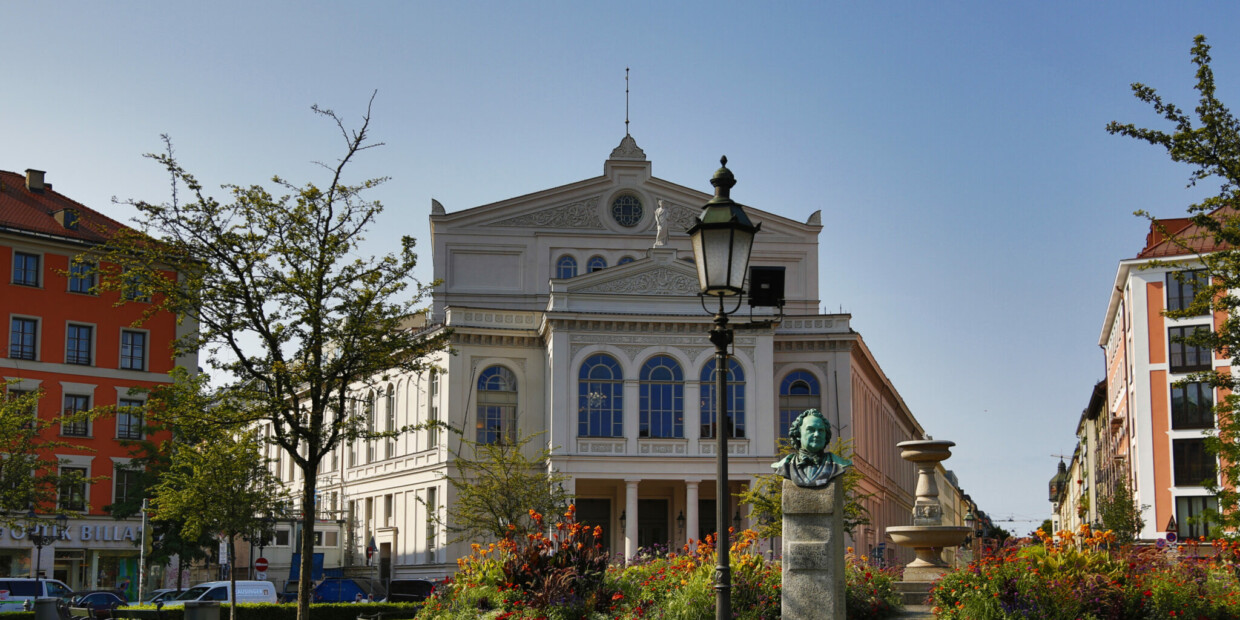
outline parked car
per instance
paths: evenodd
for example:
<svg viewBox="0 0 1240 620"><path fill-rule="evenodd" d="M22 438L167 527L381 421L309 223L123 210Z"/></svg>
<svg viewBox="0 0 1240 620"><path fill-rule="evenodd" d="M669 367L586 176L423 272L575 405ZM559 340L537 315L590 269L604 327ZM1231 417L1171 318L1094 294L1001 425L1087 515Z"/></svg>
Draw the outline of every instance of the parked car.
<svg viewBox="0 0 1240 620"><path fill-rule="evenodd" d="M436 582L423 579L393 579L388 584L387 602L422 602L430 597L434 590Z"/></svg>
<svg viewBox="0 0 1240 620"><path fill-rule="evenodd" d="M154 604L160 602L166 602L177 596L178 592L176 589L170 588L163 588L153 590L150 595L143 604Z"/></svg>
<svg viewBox="0 0 1240 620"><path fill-rule="evenodd" d="M68 600L68 607L91 609L92 618L110 618L114 617L113 611L118 607L128 606L128 600L121 594L113 590L97 590L74 593Z"/></svg>
<svg viewBox="0 0 1240 620"><path fill-rule="evenodd" d="M355 602L360 594L362 600L371 600L378 601L386 597L386 590L381 581L365 578L326 578L315 586L314 591L313 602L320 603L343 602Z"/></svg>
<svg viewBox="0 0 1240 620"><path fill-rule="evenodd" d="M199 584L187 589L180 595L165 602L164 607L176 607L183 606L188 601L209 601L230 602L230 581L213 581ZM268 581L237 580L236 585L236 602L241 603L277 603L277 591L273 583Z"/></svg>
<svg viewBox="0 0 1240 620"><path fill-rule="evenodd" d="M26 601L32 601L36 598L49 597L64 599L74 594L67 585L55 579L15 578L0 578L0 612L21 611Z"/></svg>

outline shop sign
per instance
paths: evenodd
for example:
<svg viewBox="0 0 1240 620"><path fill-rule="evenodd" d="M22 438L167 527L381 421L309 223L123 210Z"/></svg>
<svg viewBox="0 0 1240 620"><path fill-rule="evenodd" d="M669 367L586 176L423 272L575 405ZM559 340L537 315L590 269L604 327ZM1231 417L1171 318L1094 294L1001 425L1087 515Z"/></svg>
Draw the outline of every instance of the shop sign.
<svg viewBox="0 0 1240 620"><path fill-rule="evenodd" d="M71 523L63 528L55 525L41 525L36 530L41 534L54 536L56 543L65 542L80 547L122 547L135 545L141 538L141 528L138 524L115 521ZM0 528L0 547L28 546L26 528Z"/></svg>

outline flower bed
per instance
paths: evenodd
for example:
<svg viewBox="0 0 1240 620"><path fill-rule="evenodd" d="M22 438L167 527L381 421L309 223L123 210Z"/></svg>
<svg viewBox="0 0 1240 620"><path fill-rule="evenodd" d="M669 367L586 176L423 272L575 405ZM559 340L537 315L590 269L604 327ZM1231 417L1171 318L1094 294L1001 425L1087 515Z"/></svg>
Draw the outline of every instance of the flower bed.
<svg viewBox="0 0 1240 620"><path fill-rule="evenodd" d="M1093 533L1084 525L1079 533L1060 531L1056 541L1039 529L1038 539L1007 547L965 569L946 575L931 592L937 617L948 619L1006 619L1010 618L1083 619L1160 619L1171 618L1240 619L1240 581L1237 577L1237 545L1217 540L1207 557L1198 557L1196 542L1186 547L1114 546L1111 532Z"/></svg>
<svg viewBox="0 0 1240 620"><path fill-rule="evenodd" d="M456 578L437 589L417 618L440 620L510 620L544 618L550 620L658 618L692 620L714 618L714 595L715 544L709 537L693 547L686 545L676 552L645 552L624 566L609 564L606 552L598 542L602 530L577 524L572 506L550 536L532 534L520 539L509 539L484 547L475 545L471 556L459 560ZM755 550L757 533L745 529L731 547L732 607L735 618L751 620L773 619L780 617L780 564L764 560ZM871 568L850 553L846 573L848 617L852 619L886 618L898 611L898 596L893 589L894 574ZM531 511L531 517L541 525L544 517Z"/></svg>

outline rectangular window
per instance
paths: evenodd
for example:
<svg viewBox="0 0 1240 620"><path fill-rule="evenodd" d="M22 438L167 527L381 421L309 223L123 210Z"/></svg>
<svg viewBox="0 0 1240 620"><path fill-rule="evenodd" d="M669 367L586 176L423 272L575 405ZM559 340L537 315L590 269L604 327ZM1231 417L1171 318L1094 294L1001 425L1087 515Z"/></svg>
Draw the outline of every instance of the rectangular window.
<svg viewBox="0 0 1240 620"><path fill-rule="evenodd" d="M19 285L35 287L39 287L40 265L40 257L39 255L15 251L13 261L13 283Z"/></svg>
<svg viewBox="0 0 1240 620"><path fill-rule="evenodd" d="M324 534L324 546L329 547L339 547L339 532L335 531L326 531Z"/></svg>
<svg viewBox="0 0 1240 620"><path fill-rule="evenodd" d="M116 417L117 423L117 439L139 440L143 438L143 401L127 399L121 399L118 403L118 408Z"/></svg>
<svg viewBox="0 0 1240 620"><path fill-rule="evenodd" d="M10 344L10 358L14 359L37 360L37 341L38 319L15 317L11 319Z"/></svg>
<svg viewBox="0 0 1240 620"><path fill-rule="evenodd" d="M1177 532L1182 539L1188 540L1210 535L1209 529L1214 523L1205 521L1200 515L1207 509L1217 513L1218 507L1218 500L1214 497L1199 496L1185 497L1176 497L1176 510Z"/></svg>
<svg viewBox="0 0 1240 620"><path fill-rule="evenodd" d="M1198 291L1208 286L1208 280L1204 270L1189 270L1177 272L1169 272L1166 276L1167 298L1167 311L1180 311L1188 309L1192 304ZM1208 308L1202 312L1203 315L1208 312Z"/></svg>
<svg viewBox="0 0 1240 620"><path fill-rule="evenodd" d="M129 301L149 301L149 297L143 290L141 274L137 271L127 272L122 285L122 295L124 300Z"/></svg>
<svg viewBox="0 0 1240 620"><path fill-rule="evenodd" d="M437 448L439 444L439 429L437 425L440 418L439 413L439 402L440 380L439 373L434 370L430 370L430 386L428 424L428 438L427 449Z"/></svg>
<svg viewBox="0 0 1240 620"><path fill-rule="evenodd" d="M432 487L427 489L426 514L426 540L427 562L432 563L436 560L435 552L437 541L437 488Z"/></svg>
<svg viewBox="0 0 1240 620"><path fill-rule="evenodd" d="M21 399L29 396L32 392L27 390L21 390L10 387L7 391L6 399L11 401ZM37 418L37 401L31 405L29 412L32 419L26 426L28 428L29 426L35 424L33 418Z"/></svg>
<svg viewBox="0 0 1240 620"><path fill-rule="evenodd" d="M1177 430L1213 428L1214 424L1213 405L1213 389L1209 384L1196 382L1180 385L1172 385L1171 393L1172 428Z"/></svg>
<svg viewBox="0 0 1240 620"><path fill-rule="evenodd" d="M290 539L290 530L286 529L277 529L274 534L274 546L288 546Z"/></svg>
<svg viewBox="0 0 1240 620"><path fill-rule="evenodd" d="M96 278L95 271L95 265L88 263L82 263L71 261L69 271L69 291L72 292L86 294L95 294L95 289Z"/></svg>
<svg viewBox="0 0 1240 620"><path fill-rule="evenodd" d="M1195 327L1173 327L1168 330L1168 343L1170 354L1170 371L1175 372L1191 372L1208 370L1212 367L1210 350L1204 347L1188 344L1182 341L1198 331L1208 331L1208 327L1200 326Z"/></svg>
<svg viewBox="0 0 1240 620"><path fill-rule="evenodd" d="M1174 485L1183 487L1204 486L1203 482L1216 477L1215 457L1205 450L1205 439L1178 439L1173 441Z"/></svg>
<svg viewBox="0 0 1240 620"><path fill-rule="evenodd" d="M394 511L393 494L388 494L384 496L384 523L385 527L390 527L393 525L394 517Z"/></svg>
<svg viewBox="0 0 1240 620"><path fill-rule="evenodd" d="M396 430L396 416L395 393L393 388L389 387L385 399L385 432L392 432ZM385 439L385 458L394 458L396 449L396 441L395 437L389 437Z"/></svg>
<svg viewBox="0 0 1240 620"><path fill-rule="evenodd" d="M67 364L92 365L93 361L93 326L69 324L67 332L66 349L66 357L65 361Z"/></svg>
<svg viewBox="0 0 1240 620"><path fill-rule="evenodd" d="M76 467L61 467L59 485L59 509L82 512L86 510L86 487L87 469Z"/></svg>
<svg viewBox="0 0 1240 620"><path fill-rule="evenodd" d="M113 478L114 486L113 504L120 504L138 497L139 489L139 478L140 472L134 469L130 469L118 464L114 468Z"/></svg>
<svg viewBox="0 0 1240 620"><path fill-rule="evenodd" d="M121 336L121 351L120 368L130 370L145 370L147 343L147 336L146 332L123 330Z"/></svg>
<svg viewBox="0 0 1240 620"><path fill-rule="evenodd" d="M66 394L64 398L64 406L62 411L61 434L65 436L84 437L89 437L89 421L77 414L90 409L90 396Z"/></svg>

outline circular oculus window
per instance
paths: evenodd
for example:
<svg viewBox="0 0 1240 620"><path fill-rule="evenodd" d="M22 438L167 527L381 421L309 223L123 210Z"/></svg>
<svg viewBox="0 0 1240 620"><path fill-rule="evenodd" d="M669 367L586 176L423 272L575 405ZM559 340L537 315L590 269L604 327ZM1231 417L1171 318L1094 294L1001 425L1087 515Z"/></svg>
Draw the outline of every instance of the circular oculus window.
<svg viewBox="0 0 1240 620"><path fill-rule="evenodd" d="M642 203L640 199L633 195L627 194L619 196L612 202L611 209L611 213L614 221L622 226L630 228L635 226L641 221L644 212Z"/></svg>

